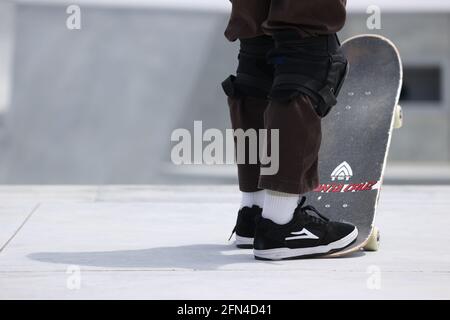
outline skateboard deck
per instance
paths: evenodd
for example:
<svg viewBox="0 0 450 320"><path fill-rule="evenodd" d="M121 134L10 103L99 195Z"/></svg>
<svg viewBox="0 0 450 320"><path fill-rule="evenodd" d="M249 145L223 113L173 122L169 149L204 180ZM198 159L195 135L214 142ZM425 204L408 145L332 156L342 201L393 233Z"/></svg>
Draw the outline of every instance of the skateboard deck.
<svg viewBox="0 0 450 320"><path fill-rule="evenodd" d="M331 220L350 222L358 227L359 235L356 241L345 250L329 255L337 257L363 249L371 241L377 241L378 232L374 225L387 157L394 125L400 115L398 104L402 82L402 66L399 54L393 43L384 37L373 35L362 35L350 39L343 43L342 47L349 61L350 68L349 73L338 98L338 103L323 121L323 141L319 156L320 187L307 194L307 202L315 207Z"/></svg>

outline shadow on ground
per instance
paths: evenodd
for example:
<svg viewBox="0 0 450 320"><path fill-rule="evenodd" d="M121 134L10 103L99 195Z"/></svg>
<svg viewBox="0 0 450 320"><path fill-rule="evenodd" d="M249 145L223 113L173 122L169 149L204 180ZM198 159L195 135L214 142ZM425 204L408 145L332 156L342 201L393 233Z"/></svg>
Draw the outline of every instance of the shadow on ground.
<svg viewBox="0 0 450 320"><path fill-rule="evenodd" d="M109 251L101 252L46 252L34 253L27 256L31 259L42 262L60 264L87 266L109 268L145 268L211 270L215 270L222 266L243 263L276 263L268 261L256 261L251 250L239 250L232 246L226 245L198 244L200 245L195 245L171 247L162 247L139 250ZM347 256L347 258L354 258L365 254L363 253L358 253Z"/></svg>

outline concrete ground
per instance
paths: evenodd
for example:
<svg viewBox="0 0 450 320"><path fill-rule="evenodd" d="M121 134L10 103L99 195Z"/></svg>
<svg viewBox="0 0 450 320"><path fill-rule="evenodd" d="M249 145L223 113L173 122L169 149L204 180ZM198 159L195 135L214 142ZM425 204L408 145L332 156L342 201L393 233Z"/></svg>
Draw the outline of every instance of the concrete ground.
<svg viewBox="0 0 450 320"><path fill-rule="evenodd" d="M250 250L236 250L227 240L234 224L239 195L235 187L224 186L167 187L147 186L58 187L2 186L0 190L0 299L283 299L340 298L373 299L450 299L450 198L450 186L386 186L382 194L377 224L382 230L382 246L379 252L358 254L347 258L306 260L282 262L263 262L254 260Z"/></svg>

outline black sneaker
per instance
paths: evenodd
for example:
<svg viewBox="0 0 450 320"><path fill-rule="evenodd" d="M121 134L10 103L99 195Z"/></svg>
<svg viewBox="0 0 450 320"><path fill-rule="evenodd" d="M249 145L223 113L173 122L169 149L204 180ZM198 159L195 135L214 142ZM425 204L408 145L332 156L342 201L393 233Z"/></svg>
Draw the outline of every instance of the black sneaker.
<svg viewBox="0 0 450 320"><path fill-rule="evenodd" d="M263 260L275 260L296 259L323 255L339 251L349 246L357 239L358 233L356 226L350 224L337 222L332 222L318 212L318 210L311 206L303 206L307 198L303 197L300 204L295 211L293 220L289 223L285 225L279 225L267 219L261 218L256 229L254 244L254 254L256 259ZM311 215L310 211L318 216Z"/></svg>
<svg viewBox="0 0 450 320"><path fill-rule="evenodd" d="M251 208L249 207L244 207L239 211L237 220L236 225L234 229L230 238L236 233L236 247L244 249L252 249L254 240L255 231L257 222L261 217L262 209L256 205Z"/></svg>

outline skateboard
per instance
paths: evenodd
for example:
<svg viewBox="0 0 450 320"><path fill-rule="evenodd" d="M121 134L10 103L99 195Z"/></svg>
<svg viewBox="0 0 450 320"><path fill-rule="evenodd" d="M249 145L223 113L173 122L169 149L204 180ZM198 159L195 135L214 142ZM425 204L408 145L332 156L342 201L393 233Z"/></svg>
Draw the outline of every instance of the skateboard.
<svg viewBox="0 0 450 320"><path fill-rule="evenodd" d="M328 255L334 258L361 250L374 251L378 250L380 239L380 231L374 225L387 157L394 128L400 128L403 120L402 110L398 104L402 83L402 67L400 55L394 44L384 37L375 35L362 35L350 39L342 44L342 48L349 62L350 68L349 73L338 98L338 103L322 121L323 141L319 156L319 164L320 186L313 191L307 194L307 201L331 220L350 222L358 227L359 235L356 241L344 250Z"/></svg>

